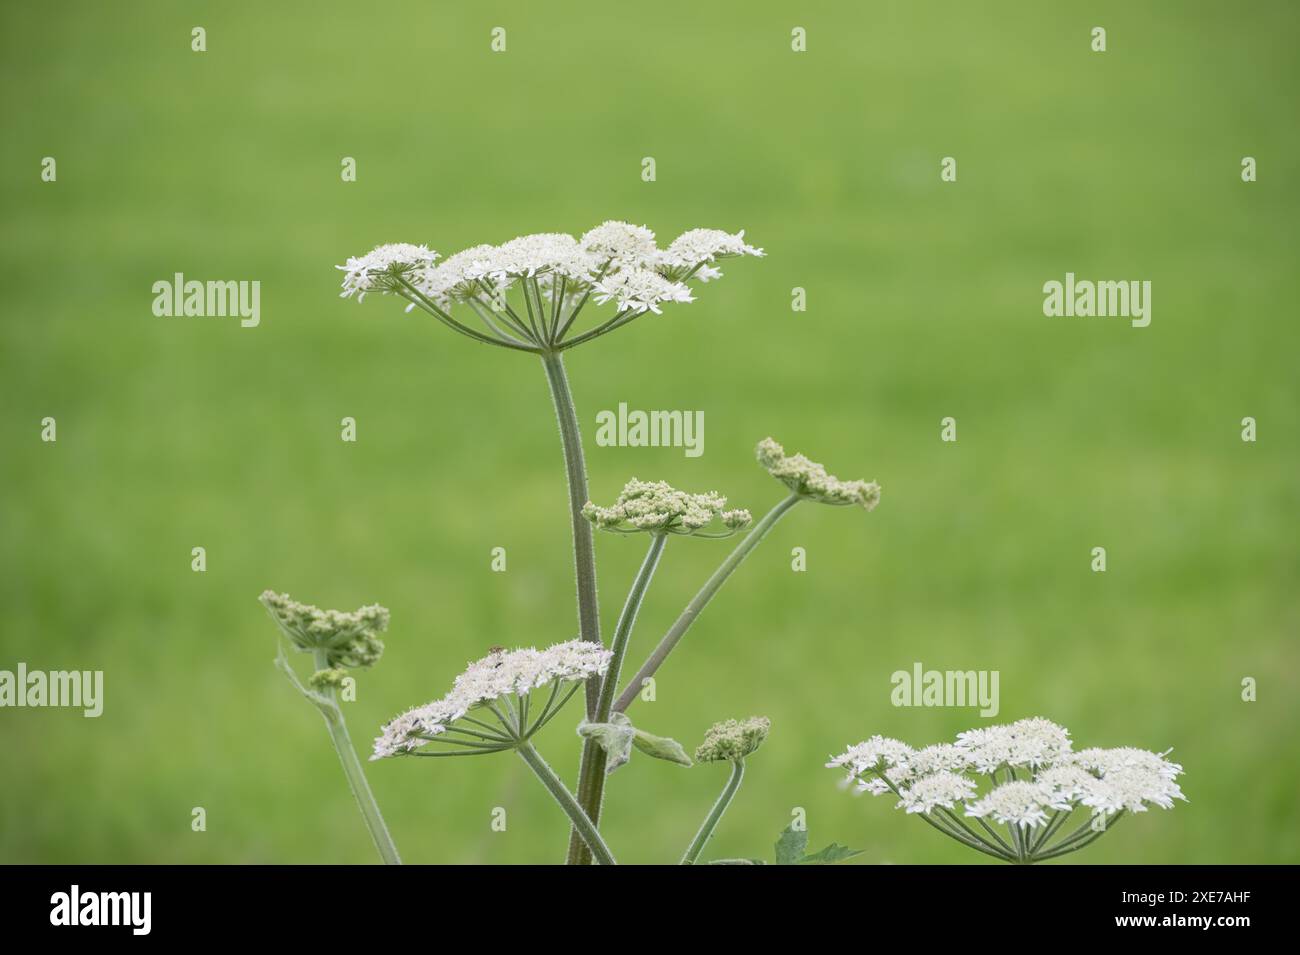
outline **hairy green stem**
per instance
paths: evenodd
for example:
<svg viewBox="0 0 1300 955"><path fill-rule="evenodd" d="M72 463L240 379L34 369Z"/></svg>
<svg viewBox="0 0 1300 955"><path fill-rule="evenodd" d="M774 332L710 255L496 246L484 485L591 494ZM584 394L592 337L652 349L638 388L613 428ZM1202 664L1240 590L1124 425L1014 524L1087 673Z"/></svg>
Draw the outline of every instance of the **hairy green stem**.
<svg viewBox="0 0 1300 955"><path fill-rule="evenodd" d="M788 511L800 500L798 495L792 494L776 505L757 523L733 550L690 602L641 667L627 684L614 705L614 712L624 712L636 699L646 680L656 672L704 609L730 576L780 519Z"/></svg>
<svg viewBox="0 0 1300 955"><path fill-rule="evenodd" d="M580 639L601 645L593 530L592 526L581 513L588 499L587 479L579 424L562 357L557 352L543 353L543 361L559 425L569 493ZM566 860L569 864L582 864L590 860L590 855L576 828L571 832ZM586 681L586 716L590 720L595 717L600 688L596 681ZM584 759L579 775L589 774L590 759Z"/></svg>
<svg viewBox="0 0 1300 955"><path fill-rule="evenodd" d="M324 687L321 693L325 705L318 704L341 762L347 781L382 861L386 864L401 864L400 857L371 790L350 738L344 718L338 704L335 687ZM329 668L327 652L317 649L314 654L317 670Z"/></svg>
<svg viewBox="0 0 1300 955"><path fill-rule="evenodd" d="M526 764L530 767L551 795L569 817L575 829L588 847L599 865L615 865L615 860L596 827L564 784L533 746L526 740L517 746L517 751Z"/></svg>
<svg viewBox="0 0 1300 955"><path fill-rule="evenodd" d="M549 351L542 356L559 425L568 486L572 531L580 639L597 644L601 644L593 534L592 525L581 515L588 498L587 478L579 424L562 357ZM594 718L599 689L595 681L587 681L587 717Z"/></svg>
<svg viewBox="0 0 1300 955"><path fill-rule="evenodd" d="M729 779L682 858L681 865L694 865L738 791L744 776L744 760L733 760Z"/></svg>
<svg viewBox="0 0 1300 955"><path fill-rule="evenodd" d="M596 722L606 722L612 713L621 668L638 612L661 558L668 537L664 534L651 534L651 541L643 562L634 579L618 621L611 644L612 657L607 673L602 683L596 713Z"/></svg>
<svg viewBox="0 0 1300 955"><path fill-rule="evenodd" d="M651 542L642 564L635 577L617 623L611 643L611 662L602 683L593 722L606 723L611 715L620 672L638 612L661 558L667 538L665 534L651 534ZM590 819L599 826L606 776L607 754L595 739L589 738L584 741L577 792L578 801ZM583 865L589 860L580 857L573 860Z"/></svg>

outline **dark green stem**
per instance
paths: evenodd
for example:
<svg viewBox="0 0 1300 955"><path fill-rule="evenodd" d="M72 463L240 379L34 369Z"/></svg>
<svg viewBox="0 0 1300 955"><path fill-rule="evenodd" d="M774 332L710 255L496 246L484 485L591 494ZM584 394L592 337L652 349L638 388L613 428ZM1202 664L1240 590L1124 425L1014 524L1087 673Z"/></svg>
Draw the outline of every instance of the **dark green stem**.
<svg viewBox="0 0 1300 955"><path fill-rule="evenodd" d="M593 722L604 723L610 719L621 668L638 612L660 560L667 539L665 534L652 534L648 551L635 577L617 624L611 643L612 655L610 665L603 680ZM600 821L606 775L607 755L595 739L589 738L584 742L576 797L588 817L598 826ZM583 865L588 861L579 854L573 861Z"/></svg>

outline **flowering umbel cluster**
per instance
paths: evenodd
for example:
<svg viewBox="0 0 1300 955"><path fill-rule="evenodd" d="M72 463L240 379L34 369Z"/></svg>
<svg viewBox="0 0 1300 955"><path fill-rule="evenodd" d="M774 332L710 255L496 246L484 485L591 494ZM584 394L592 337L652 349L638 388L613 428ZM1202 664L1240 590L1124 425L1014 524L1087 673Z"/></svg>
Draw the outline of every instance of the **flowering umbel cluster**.
<svg viewBox="0 0 1300 955"><path fill-rule="evenodd" d="M920 815L936 828L972 848L1009 861L1027 863L1053 858L1088 846L1124 814L1143 812L1151 805L1171 809L1175 799L1186 799L1176 781L1183 769L1160 754L1132 748L1074 750L1067 729L1038 717L959 733L955 741L915 749L897 740L876 735L831 759L826 766L848 770L847 782L872 795L891 793L898 798L897 808ZM1083 825L1054 841L1076 810L1082 810ZM990 824L990 820L1006 827L1006 838Z"/></svg>
<svg viewBox="0 0 1300 955"><path fill-rule="evenodd" d="M471 664L454 681L451 690L443 697L403 713L384 726L382 735L375 740L372 759L412 754L430 742L445 743L450 749L420 755L475 755L513 748L533 735L553 717L588 678L605 674L612 653L601 645L573 639L542 650L527 648L510 651L497 649ZM533 706L533 692L550 686L549 693L541 693L540 705ZM470 715L481 710L499 726Z"/></svg>
<svg viewBox="0 0 1300 955"><path fill-rule="evenodd" d="M614 330L647 312L661 313L663 304L693 302L692 281L707 282L722 276L716 263L725 258L763 255L764 251L745 242L743 231L733 234L711 228L686 231L665 248L658 247L654 233L644 227L609 220L578 237L562 233L543 233L518 237L498 246L480 244L443 258L423 245L384 244L337 267L344 272L341 296L363 299L367 293L395 294L431 314L455 330L483 342L526 351L560 351ZM615 305L616 314L587 331L567 337L587 302ZM452 312L463 307L474 315L468 326L452 316Z"/></svg>
<svg viewBox="0 0 1300 955"><path fill-rule="evenodd" d="M756 454L759 464L789 488L795 495L815 502L839 506L858 505L869 511L875 508L880 498L880 486L873 481L857 480L846 481L829 474L823 465L810 460L802 454L786 455L782 446L769 436L758 443Z"/></svg>
<svg viewBox="0 0 1300 955"><path fill-rule="evenodd" d="M693 494L678 490L665 482L644 482L634 478L625 485L613 506L601 507L589 501L583 508L583 516L599 529L622 533L651 532L649 533L719 537L731 536L752 522L752 516L747 509L726 510L726 498L714 492ZM710 534L704 533L717 519L722 531Z"/></svg>
<svg viewBox="0 0 1300 955"><path fill-rule="evenodd" d="M379 605L368 605L351 612L323 609L293 600L288 594L267 590L258 598L295 649L304 652L322 651L326 666L318 669L309 681L314 686L337 685L345 675L346 669L368 668L378 661L384 649L384 644L378 635L388 630L389 610Z"/></svg>

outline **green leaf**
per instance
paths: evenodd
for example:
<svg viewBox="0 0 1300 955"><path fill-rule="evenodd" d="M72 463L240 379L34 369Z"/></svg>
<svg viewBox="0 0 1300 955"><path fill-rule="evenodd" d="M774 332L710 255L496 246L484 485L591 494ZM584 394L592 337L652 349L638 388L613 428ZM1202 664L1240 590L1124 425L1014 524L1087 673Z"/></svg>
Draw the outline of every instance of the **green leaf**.
<svg viewBox="0 0 1300 955"><path fill-rule="evenodd" d="M706 865L766 865L767 863L759 859L731 858L726 859L714 860L703 864Z"/></svg>
<svg viewBox="0 0 1300 955"><path fill-rule="evenodd" d="M795 830L792 823L784 829L775 846L776 865L791 865L798 864L803 861L808 839L807 829Z"/></svg>
<svg viewBox="0 0 1300 955"><path fill-rule="evenodd" d="M634 729L633 743L638 750L652 757L689 767L693 765L692 761L680 743L673 739L654 735L638 729Z"/></svg>
<svg viewBox="0 0 1300 955"><path fill-rule="evenodd" d="M800 860L798 864L811 864L815 865L826 864L833 864L862 854L865 850L855 850L832 843L817 853L806 855Z"/></svg>
<svg viewBox="0 0 1300 955"><path fill-rule="evenodd" d="M594 739L605 752L607 758L606 773L610 774L628 761L635 734L630 719L621 713L615 713L608 723L591 723L584 720L577 728L578 735L586 739Z"/></svg>

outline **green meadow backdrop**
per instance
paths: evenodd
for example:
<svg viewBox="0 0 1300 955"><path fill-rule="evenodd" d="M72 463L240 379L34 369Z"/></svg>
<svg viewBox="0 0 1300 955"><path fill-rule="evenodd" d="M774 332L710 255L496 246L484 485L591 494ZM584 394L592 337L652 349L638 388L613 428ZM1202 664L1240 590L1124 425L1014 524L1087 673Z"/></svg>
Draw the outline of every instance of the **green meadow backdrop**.
<svg viewBox="0 0 1300 955"><path fill-rule="evenodd" d="M876 732L926 744L984 722L974 709L892 707L890 673L913 667L1000 671L1000 721L1041 714L1071 727L1077 744L1173 749L1190 802L1132 819L1070 862L1300 862L1296 737L1300 621L1296 276L1300 11L1292 3L960 3L662 3L247 3L9 4L0 15L0 279L0 669L103 669L105 711L0 709L0 860L7 862L370 862L376 859L318 717L272 667L277 633L255 598L267 586L331 607L380 601L393 610L387 652L347 711L363 750L384 719L443 693L454 675L491 645L547 644L575 635L565 488L552 408L535 358L478 346L387 300L341 301L335 265L384 241L424 242L444 253L537 231L581 232L609 217L647 224L665 241L695 225L741 230L769 256L735 262L685 305L570 353L569 369L587 443L593 498L607 502L631 475L724 494L762 512L781 491L753 462L754 442L769 434L847 477L876 478L885 490L875 513L803 505L787 518L730 582L660 674L658 701L637 706L641 722L692 745L715 719L764 713L774 726L709 854L763 856L799 806L813 839L866 849L856 863L982 861L881 800L842 793L826 756ZM568 827L518 759L502 757L370 764L370 779L406 860L416 862L559 862ZM605 830L624 861L675 861L726 775L635 758L610 781ZM1070 271L1082 278L1152 281L1152 322L1044 317L1042 285ZM261 323L153 316L151 284L174 275L261 282ZM646 653L731 545L674 540L642 614L631 657ZM705 450L594 447L596 412L629 407L705 411ZM597 538L606 629L643 554L639 539ZM566 778L576 774L576 705L537 740ZM958 181L940 182L942 157L957 158ZM340 441L342 417L357 419L358 442ZM506 547L508 571L491 572L491 548ZM1241 181L1242 157L1257 158L1258 182ZM1108 51L1091 52L1092 27L1106 27ZM939 441L944 417L957 419L958 442ZM192 547L207 548L207 572L190 570ZM793 27L807 29L807 53L791 52ZM791 572L792 547L806 548L807 572ZM1089 570L1095 546L1107 548L1107 572ZM340 180L342 157L356 158L357 182ZM1240 440L1244 416L1259 422L1256 443ZM45 416L57 418L57 443L39 438ZM507 52L490 51L494 26L506 28ZM206 28L207 52L191 52L193 27ZM657 181L641 181L642 157L655 157ZM45 156L57 160L57 182L40 181ZM507 809L507 831L491 831L493 807ZM807 311L791 311L792 288L806 288ZM206 809L207 831L191 832L192 808Z"/></svg>

